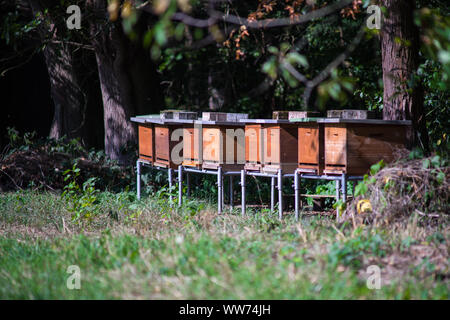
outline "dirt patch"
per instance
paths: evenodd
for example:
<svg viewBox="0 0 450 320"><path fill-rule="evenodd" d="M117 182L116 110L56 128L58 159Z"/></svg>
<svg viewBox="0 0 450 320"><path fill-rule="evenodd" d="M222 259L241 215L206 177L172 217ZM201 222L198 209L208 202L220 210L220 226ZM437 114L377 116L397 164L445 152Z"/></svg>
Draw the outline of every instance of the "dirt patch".
<svg viewBox="0 0 450 320"><path fill-rule="evenodd" d="M99 177L100 181L100 187L110 187L119 185L124 181L129 181L132 170L122 170L116 165L112 165L105 160L97 161L90 160L87 152L79 151L75 153L69 153L54 151L51 145L43 145L41 146L31 147L26 150L17 150L5 157L0 159L0 192L4 192L29 188L38 188L50 190L62 190L65 184L63 174L65 170L72 168L73 164L77 162L77 167L81 170L80 181L84 181L90 177Z"/></svg>

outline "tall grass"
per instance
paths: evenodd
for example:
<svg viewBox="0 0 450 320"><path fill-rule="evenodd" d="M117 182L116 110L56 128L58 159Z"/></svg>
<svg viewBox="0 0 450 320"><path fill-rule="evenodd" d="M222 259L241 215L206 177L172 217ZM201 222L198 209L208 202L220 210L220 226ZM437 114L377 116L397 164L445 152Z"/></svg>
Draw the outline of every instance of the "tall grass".
<svg viewBox="0 0 450 320"><path fill-rule="evenodd" d="M107 298L156 299L410 299L448 299L448 226L424 227L413 220L389 229L354 227L348 224L339 224L327 217L303 215L298 223L289 214L281 223L274 214L267 211L252 211L244 218L238 212L218 215L210 203L191 200L178 210L175 203L169 203L166 192L161 192L150 198L139 201L130 193L115 194L103 192L98 194L95 214L91 220L81 223L74 220L65 200L57 194L32 191L0 194L0 299L103 299ZM381 269L382 285L380 290L368 290L366 269L370 265L378 265ZM81 289L69 290L66 284L69 274L66 269L72 265L79 266L81 273Z"/></svg>

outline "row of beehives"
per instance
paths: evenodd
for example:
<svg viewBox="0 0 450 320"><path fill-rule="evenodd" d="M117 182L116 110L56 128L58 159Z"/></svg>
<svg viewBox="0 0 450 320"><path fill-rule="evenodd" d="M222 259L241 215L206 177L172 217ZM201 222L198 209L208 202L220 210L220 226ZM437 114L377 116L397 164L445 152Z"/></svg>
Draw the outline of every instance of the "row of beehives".
<svg viewBox="0 0 450 320"><path fill-rule="evenodd" d="M312 112L274 112L274 119L248 119L247 114L237 114L204 112L201 120L197 120L197 114L192 112L164 112L159 116L143 116L132 118L139 126L139 157L157 166L176 169L180 165L204 169L216 169L220 167L227 171L249 170L274 173L280 169L285 173L293 173L297 168L302 172L314 174L341 174L358 175L365 174L373 164L383 159L388 162L394 159L397 151L405 146L409 121L389 121L369 119L372 115L366 111L345 110L337 112L329 112L334 118L319 118Z"/></svg>

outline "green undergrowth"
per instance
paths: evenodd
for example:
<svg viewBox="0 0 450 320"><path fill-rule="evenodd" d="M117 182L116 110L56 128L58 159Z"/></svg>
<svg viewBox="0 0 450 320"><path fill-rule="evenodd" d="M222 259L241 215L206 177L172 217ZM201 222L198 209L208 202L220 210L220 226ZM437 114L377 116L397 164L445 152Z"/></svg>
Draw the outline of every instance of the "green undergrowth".
<svg viewBox="0 0 450 320"><path fill-rule="evenodd" d="M302 214L298 223L289 212L281 222L276 214L266 210L250 209L246 217L241 217L239 208L230 213L227 207L224 214L218 216L213 203L187 197L180 209L175 196L169 199L174 190L161 189L153 196L138 200L132 192L115 193L98 192L92 205L96 207L89 219L75 219L66 198L54 193L37 191L25 191L0 194L0 299L110 299L332 299L448 299L448 228L444 226L422 226L411 220L403 225L385 229L336 223L332 218ZM379 266L381 271L381 289L373 290L367 287L367 268L372 265ZM79 266L81 289L69 290L67 284L69 266Z"/></svg>

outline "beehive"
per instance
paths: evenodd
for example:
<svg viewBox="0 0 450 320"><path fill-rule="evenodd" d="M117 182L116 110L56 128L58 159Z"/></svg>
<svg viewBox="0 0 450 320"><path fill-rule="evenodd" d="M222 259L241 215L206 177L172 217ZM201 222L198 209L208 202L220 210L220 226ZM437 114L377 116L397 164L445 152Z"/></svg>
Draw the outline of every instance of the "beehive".
<svg viewBox="0 0 450 320"><path fill-rule="evenodd" d="M152 124L138 124L138 134L139 158L153 163L154 159L154 129Z"/></svg>
<svg viewBox="0 0 450 320"><path fill-rule="evenodd" d="M138 141L139 159L147 161L153 164L154 158L154 131L153 124L148 122L150 120L159 118L159 115L147 115L143 116L133 117L132 116L131 121L137 123L138 127Z"/></svg>
<svg viewBox="0 0 450 320"><path fill-rule="evenodd" d="M298 147L297 140L298 134L297 125L289 122L288 120L256 119L258 120L246 120L246 155L246 164L245 168L249 170L259 170L266 173L274 173L281 169L285 173L293 173L297 167L297 157Z"/></svg>
<svg viewBox="0 0 450 320"><path fill-rule="evenodd" d="M296 125L281 122L274 124L268 123L263 126L263 137L264 139L263 144L264 148L263 153L263 172L270 173L277 172L280 168L285 173L292 173L296 170L297 166L298 140L297 142L298 130Z"/></svg>
<svg viewBox="0 0 450 320"><path fill-rule="evenodd" d="M226 171L234 171L243 169L245 162L245 148L244 123L233 121L196 121L196 125L202 125L202 169L212 169L216 170L220 167Z"/></svg>
<svg viewBox="0 0 450 320"><path fill-rule="evenodd" d="M260 171L262 168L261 153L262 147L261 149L262 138L261 140L262 132L262 124L253 123L249 124L247 123L245 126L245 169L252 171Z"/></svg>
<svg viewBox="0 0 450 320"><path fill-rule="evenodd" d="M408 127L412 123L408 121L363 120L338 119L322 119L317 121L324 124L325 148L325 168L324 173L329 174L340 174L345 173L351 175L362 175L368 172L371 166L383 159L387 163L395 159L396 152L405 147Z"/></svg>
<svg viewBox="0 0 450 320"><path fill-rule="evenodd" d="M183 166L186 166L200 168L202 160L202 153L201 149L203 136L201 126L189 126L185 125L183 129Z"/></svg>
<svg viewBox="0 0 450 320"><path fill-rule="evenodd" d="M131 121L138 123L139 140L139 150L140 158L149 161L156 166L175 169L183 162L183 128L189 126L193 127L194 120L184 120L164 119L159 115L152 115L150 116L141 116L131 118Z"/></svg>
<svg viewBox="0 0 450 320"><path fill-rule="evenodd" d="M290 120L298 125L298 171L306 173L310 173L320 175L323 173L324 165L324 127L323 123L318 123L317 119L309 118L297 119Z"/></svg>
<svg viewBox="0 0 450 320"><path fill-rule="evenodd" d="M155 145L154 160L154 165L156 166L168 168L177 169L178 165L182 164L183 130L183 124L175 122L165 122L154 124ZM173 149L181 144L177 151ZM178 134L174 133L177 129Z"/></svg>

